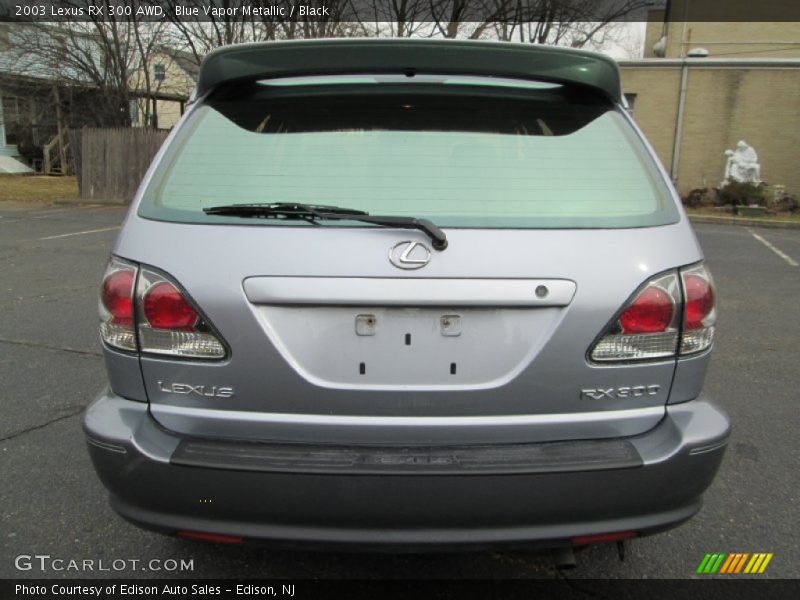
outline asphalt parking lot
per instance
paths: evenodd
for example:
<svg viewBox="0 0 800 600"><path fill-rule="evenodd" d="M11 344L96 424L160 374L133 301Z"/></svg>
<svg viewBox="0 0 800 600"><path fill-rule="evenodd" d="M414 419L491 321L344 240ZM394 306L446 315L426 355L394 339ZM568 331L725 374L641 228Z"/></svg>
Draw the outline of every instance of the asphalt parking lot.
<svg viewBox="0 0 800 600"><path fill-rule="evenodd" d="M547 558L507 552L423 555L405 554L366 555L278 551L256 547L217 546L165 537L139 530L120 519L109 509L104 490L91 467L80 428L80 413L104 383L105 373L98 347L96 307L98 283L124 210L116 207L66 207L0 203L0 371L2 414L0 425L0 578L105 576L126 577L412 578L515 578L559 576ZM721 401L732 417L735 429L724 463L699 515L678 529L630 543L625 563L618 560L614 544L591 548L578 555L578 566L568 577L690 578L706 552L774 552L774 557L763 577L800 577L800 526L797 419L800 350L800 232L698 224L697 231L716 281L721 315L715 357L706 382L706 392ZM15 556L45 554L68 560L193 559L194 571L181 573L133 570L87 573L15 569Z"/></svg>

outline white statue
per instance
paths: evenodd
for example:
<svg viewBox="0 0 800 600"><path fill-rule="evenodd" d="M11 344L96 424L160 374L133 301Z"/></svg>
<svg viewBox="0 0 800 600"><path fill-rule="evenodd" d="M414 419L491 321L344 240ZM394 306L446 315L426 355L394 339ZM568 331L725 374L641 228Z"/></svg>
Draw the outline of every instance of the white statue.
<svg viewBox="0 0 800 600"><path fill-rule="evenodd" d="M726 150L725 153L727 160L725 170L725 176L720 188L733 181L752 183L757 184L761 183L760 168L756 151L744 141L740 140L737 145L735 150Z"/></svg>

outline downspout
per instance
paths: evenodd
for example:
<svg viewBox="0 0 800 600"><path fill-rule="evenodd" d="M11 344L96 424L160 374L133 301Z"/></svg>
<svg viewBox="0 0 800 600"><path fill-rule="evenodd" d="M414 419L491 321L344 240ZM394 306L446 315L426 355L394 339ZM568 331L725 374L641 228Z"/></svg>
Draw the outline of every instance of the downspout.
<svg viewBox="0 0 800 600"><path fill-rule="evenodd" d="M682 58L681 77L676 120L675 131L671 163L670 173L673 184L677 185L683 124L685 108L687 83L688 77L688 67L686 58Z"/></svg>
<svg viewBox="0 0 800 600"><path fill-rule="evenodd" d="M4 154L3 151L6 145L6 139L3 108L2 98L2 94L0 94L0 155Z"/></svg>
<svg viewBox="0 0 800 600"><path fill-rule="evenodd" d="M687 34L689 13L689 7L691 0L685 0L684 9L681 37L680 40L680 48L679 50L680 58L686 58L686 48L688 44Z"/></svg>
<svg viewBox="0 0 800 600"><path fill-rule="evenodd" d="M665 41L665 48L669 32L669 28L671 9L671 4L673 0L667 0L666 3L662 28L662 37Z"/></svg>
<svg viewBox="0 0 800 600"><path fill-rule="evenodd" d="M687 42L687 31L690 0L685 0L684 8L683 21L680 43L680 57L682 61L680 86L674 139L670 173L673 184L677 187L682 133L685 107L687 81L688 79L688 66L686 60L686 54L685 50Z"/></svg>

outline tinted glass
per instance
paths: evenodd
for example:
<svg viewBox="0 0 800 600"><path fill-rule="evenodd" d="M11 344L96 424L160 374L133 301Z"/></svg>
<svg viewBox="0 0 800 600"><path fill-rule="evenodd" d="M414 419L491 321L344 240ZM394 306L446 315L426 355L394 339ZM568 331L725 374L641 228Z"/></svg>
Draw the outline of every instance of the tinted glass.
<svg viewBox="0 0 800 600"><path fill-rule="evenodd" d="M637 227L677 222L677 210L651 159L621 114L604 100L584 91L546 85L521 87L472 81L402 82L328 78L323 82L251 84L220 92L196 110L179 135L148 189L139 213L151 218L207 223L238 222L242 219L204 215L203 207L243 203L297 202L336 205L382 215L404 215L428 218L442 227ZM287 224L260 220L259 225Z"/></svg>

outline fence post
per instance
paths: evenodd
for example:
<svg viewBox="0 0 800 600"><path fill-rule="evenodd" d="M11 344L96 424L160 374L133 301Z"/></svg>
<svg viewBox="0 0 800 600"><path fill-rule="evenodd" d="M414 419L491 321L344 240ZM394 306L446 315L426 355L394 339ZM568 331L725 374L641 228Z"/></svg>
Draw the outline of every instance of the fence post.
<svg viewBox="0 0 800 600"><path fill-rule="evenodd" d="M82 129L70 129L68 132L69 143L72 153L73 164L72 166L77 179L79 194L83 198L83 187L82 183L83 179L82 166Z"/></svg>

